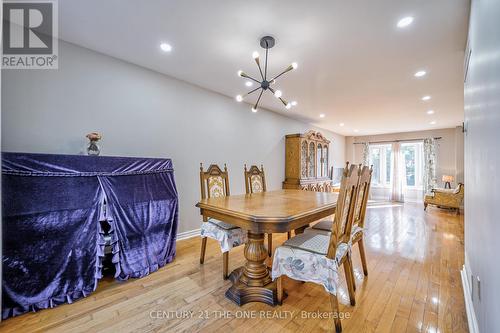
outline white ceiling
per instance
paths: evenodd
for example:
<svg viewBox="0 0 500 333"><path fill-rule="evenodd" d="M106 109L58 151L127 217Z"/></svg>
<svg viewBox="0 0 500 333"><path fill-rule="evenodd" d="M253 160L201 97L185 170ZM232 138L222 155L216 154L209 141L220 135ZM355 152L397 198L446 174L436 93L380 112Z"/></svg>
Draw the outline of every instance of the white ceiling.
<svg viewBox="0 0 500 333"><path fill-rule="evenodd" d="M231 97L247 92L246 81L236 75L239 68L256 77L259 72L250 54L256 50L263 54L259 44L260 37L269 34L276 38L277 44L270 52L269 73L277 73L294 61L299 63L298 69L289 73L277 82L276 87L283 91L283 98L299 102L297 106L288 111L269 93L264 94L262 104L266 108L304 120L318 126L346 135L361 135L452 127L461 124L463 117L463 55L465 49L469 0L317 0L313 1L183 0L127 1L121 0L59 0L59 36L64 40L155 70ZM409 15L415 18L414 23L403 30L395 27L399 19ZM170 43L174 50L166 55L158 46L162 40ZM428 73L424 78L416 79L412 74L420 69L425 69ZM425 95L432 95L432 100L423 103L420 98ZM436 110L433 116L425 114L428 109ZM253 103L257 96L252 96L248 102ZM322 112L326 118L318 118Z"/></svg>

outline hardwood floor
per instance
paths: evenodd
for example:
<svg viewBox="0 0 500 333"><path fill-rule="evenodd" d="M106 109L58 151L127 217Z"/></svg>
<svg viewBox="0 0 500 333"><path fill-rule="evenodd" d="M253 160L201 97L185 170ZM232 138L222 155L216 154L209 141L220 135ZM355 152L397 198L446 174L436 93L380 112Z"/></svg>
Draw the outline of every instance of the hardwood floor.
<svg viewBox="0 0 500 333"><path fill-rule="evenodd" d="M214 241L208 240L205 264L199 265L200 238L178 241L176 261L143 279L115 282L110 276L101 280L96 291L88 297L72 304L8 319L0 324L0 332L147 332L194 331L213 332L273 332L294 331L307 332L332 331L333 318L318 319L319 315L329 315L330 308L329 297L322 287L311 283L301 283L285 279L284 286L288 295L282 306L273 307L260 303L253 303L240 307L223 297L231 282L222 280L222 256L219 246ZM356 285L356 306L350 306L345 281L341 281L339 289L340 309L346 317L342 320L343 332L468 332L467 321L460 277L464 254L463 235L463 217L447 211L431 208L425 213L422 205L382 203L368 206L365 241L368 261L368 278L363 275L357 247L353 250ZM231 251L229 259L230 271L244 263L243 246ZM286 238L286 234L276 234L273 243L279 246Z"/></svg>

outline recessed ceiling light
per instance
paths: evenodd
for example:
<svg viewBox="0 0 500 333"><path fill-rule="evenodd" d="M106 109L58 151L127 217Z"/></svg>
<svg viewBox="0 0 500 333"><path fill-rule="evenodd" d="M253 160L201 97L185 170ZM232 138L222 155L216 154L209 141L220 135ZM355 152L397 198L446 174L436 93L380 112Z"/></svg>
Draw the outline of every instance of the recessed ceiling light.
<svg viewBox="0 0 500 333"><path fill-rule="evenodd" d="M413 75L416 77L422 77L426 75L426 71L422 70L418 71Z"/></svg>
<svg viewBox="0 0 500 333"><path fill-rule="evenodd" d="M251 109L253 113L256 113L257 111L257 109L252 107L252 109Z"/></svg>
<svg viewBox="0 0 500 333"><path fill-rule="evenodd" d="M428 109L427 114L431 115L434 114L434 110L429 110Z"/></svg>
<svg viewBox="0 0 500 333"><path fill-rule="evenodd" d="M253 86L253 82L249 81L246 81L245 84L248 88L249 87Z"/></svg>
<svg viewBox="0 0 500 333"><path fill-rule="evenodd" d="M410 16L406 17L405 17L399 20L397 24L397 27L401 28L409 26L412 22L413 22L414 18Z"/></svg>
<svg viewBox="0 0 500 333"><path fill-rule="evenodd" d="M296 106L298 104L297 101L292 101L291 104L292 106Z"/></svg>
<svg viewBox="0 0 500 333"><path fill-rule="evenodd" d="M431 125L435 125L436 123L436 121L431 121L430 123Z"/></svg>
<svg viewBox="0 0 500 333"><path fill-rule="evenodd" d="M344 123L340 123L339 126L343 127L345 124Z"/></svg>
<svg viewBox="0 0 500 333"><path fill-rule="evenodd" d="M170 44L166 43L161 43L160 46L161 50L165 52L170 52L172 50L172 46Z"/></svg>
<svg viewBox="0 0 500 333"><path fill-rule="evenodd" d="M354 129L354 132L357 133L360 131L358 129Z"/></svg>
<svg viewBox="0 0 500 333"><path fill-rule="evenodd" d="M235 98L237 102L241 102L243 99L241 95L237 95Z"/></svg>
<svg viewBox="0 0 500 333"><path fill-rule="evenodd" d="M325 116L325 114L320 114L319 116L320 118L324 118Z"/></svg>
<svg viewBox="0 0 500 333"><path fill-rule="evenodd" d="M424 101L427 101L431 99L431 96L427 95L425 97L424 95L421 99Z"/></svg>

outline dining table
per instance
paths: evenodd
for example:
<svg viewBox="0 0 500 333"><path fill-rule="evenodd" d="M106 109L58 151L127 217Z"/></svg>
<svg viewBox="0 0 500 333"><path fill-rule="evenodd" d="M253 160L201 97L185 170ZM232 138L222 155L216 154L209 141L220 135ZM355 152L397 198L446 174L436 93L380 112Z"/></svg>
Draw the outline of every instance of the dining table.
<svg viewBox="0 0 500 333"><path fill-rule="evenodd" d="M196 204L204 220L211 218L231 224L248 231L248 239L244 249L245 264L232 272L229 277L232 285L225 293L226 297L240 305L252 302L262 302L273 306L278 304L276 282L272 280L271 273L265 262L269 255L264 244L264 233L283 233L294 230L296 235L301 233L313 222L335 214L338 193L304 191L304 190L285 189L280 190L203 199Z"/></svg>

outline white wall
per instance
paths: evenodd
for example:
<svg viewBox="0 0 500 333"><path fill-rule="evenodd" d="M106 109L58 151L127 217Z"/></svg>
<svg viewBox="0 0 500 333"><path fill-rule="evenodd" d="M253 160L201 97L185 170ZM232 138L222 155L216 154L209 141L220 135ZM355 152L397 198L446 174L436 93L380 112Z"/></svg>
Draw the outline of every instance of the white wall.
<svg viewBox="0 0 500 333"><path fill-rule="evenodd" d="M466 126L465 145L465 245L467 276L472 287L471 294L480 332L500 332L500 267L497 256L499 249L500 221L500 53L500 2L493 0L473 0L470 20L469 41L472 52L465 89L465 122Z"/></svg>
<svg viewBox="0 0 500 333"><path fill-rule="evenodd" d="M59 43L59 70L2 70L2 151L35 152L63 154L80 154L84 152L86 140L85 134L95 130L103 134L101 145L103 155L110 155L172 158L180 200L180 232L199 228L200 220L199 212L194 206L199 199L199 163L227 163L230 175L231 194L244 193L243 164L264 164L269 190L281 188L281 183L284 179L284 164L285 156L284 135L301 132L313 128L309 125L267 110L253 114L248 105L237 103L232 99L146 69L64 42ZM324 135L332 141L330 154L335 165L344 165L345 141L343 136L321 130Z"/></svg>
<svg viewBox="0 0 500 333"><path fill-rule="evenodd" d="M456 128L451 128L411 132L386 134L369 136L346 137L346 160L356 163L361 163L363 146L352 144L355 142L405 140L418 138L437 137L443 137L438 142L437 153L438 157L437 170L436 169L438 182L442 187L441 180L442 174L453 175L455 178L454 186L459 182L463 182L463 135L461 127Z"/></svg>

